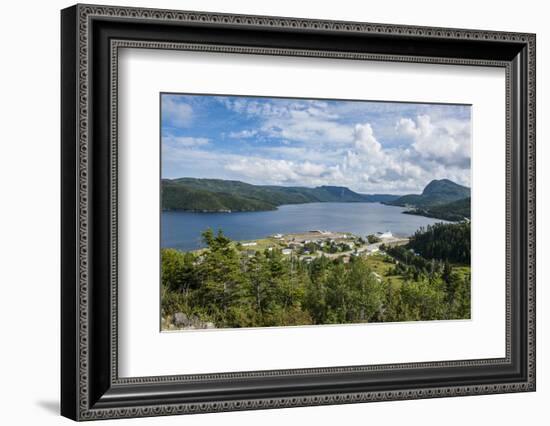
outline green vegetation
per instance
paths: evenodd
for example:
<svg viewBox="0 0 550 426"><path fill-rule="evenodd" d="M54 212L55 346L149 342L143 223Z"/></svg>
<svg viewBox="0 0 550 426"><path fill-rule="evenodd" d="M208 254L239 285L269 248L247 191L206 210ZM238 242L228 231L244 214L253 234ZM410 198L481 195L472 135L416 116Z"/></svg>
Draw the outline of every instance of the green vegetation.
<svg viewBox="0 0 550 426"><path fill-rule="evenodd" d="M220 193L215 193L203 190L191 188L184 185L180 185L174 184L169 181L163 181L162 190L162 201L163 209L196 211L201 212L242 211L273 210L277 207L267 202L255 199L247 198L232 194Z"/></svg>
<svg viewBox="0 0 550 426"><path fill-rule="evenodd" d="M373 244L381 242L381 239L375 235L373 234L367 236L367 240L369 244Z"/></svg>
<svg viewBox="0 0 550 426"><path fill-rule="evenodd" d="M207 248L198 252L183 252L173 249L162 249L162 315L164 328L179 328L174 318L181 317L189 320L193 327L252 327L399 321L458 319L470 318L469 224L461 223L429 227L416 233L408 246L382 248L387 252L366 256L350 256L347 264L342 257L317 256L306 261L294 256L284 256L279 248L251 251L227 238L220 230L216 235L211 229L204 232L203 238Z"/></svg>
<svg viewBox="0 0 550 426"><path fill-rule="evenodd" d="M367 264L375 274L377 274L382 277L384 277L385 282L390 285L399 287L404 281L404 277L397 272L394 267L396 263L395 259L385 254L374 254L368 256L364 258Z"/></svg>
<svg viewBox="0 0 550 426"><path fill-rule="evenodd" d="M331 186L323 186L314 188L298 187L266 186L258 186L236 181L212 179L178 178L180 179L162 179L162 209L167 210L181 210L203 212L230 211L249 211L272 210L283 204L295 204L317 202L374 202L391 201L399 196L383 194L375 194L369 195L356 193L345 187Z"/></svg>
<svg viewBox="0 0 550 426"><path fill-rule="evenodd" d="M470 219L471 213L471 198L469 197L454 202L422 208L416 208L403 213L441 219L449 221L461 221L465 219Z"/></svg>
<svg viewBox="0 0 550 426"><path fill-rule="evenodd" d="M442 219L449 221L460 221L470 218L471 205L470 190L469 188L459 185L447 179L433 180L426 186L421 194L409 194L387 202L384 204L408 207L413 208L403 213Z"/></svg>
<svg viewBox="0 0 550 426"><path fill-rule="evenodd" d="M448 203L470 197L470 189L464 186L459 185L447 179L443 179L439 180L433 180L426 186L421 194L415 194L405 195L394 200L388 202L385 204L400 206L414 206L418 208L423 207L430 207Z"/></svg>
<svg viewBox="0 0 550 426"><path fill-rule="evenodd" d="M470 217L470 189L446 179L432 181L425 188L422 194L413 194L402 196L383 194L359 194L345 187L331 186L324 186L313 188L251 185L243 182L215 179L178 178L180 179L162 179L162 210L178 210L198 212L238 212L275 210L279 205L319 202L380 202L390 205L413 207L404 213L436 218L451 221L460 221Z"/></svg>
<svg viewBox="0 0 550 426"><path fill-rule="evenodd" d="M429 225L425 230L422 228L415 233L411 238L408 245L414 252L425 258L443 260L454 263L470 265L471 259L471 229L470 222L463 222L455 224L449 224L437 223L433 225Z"/></svg>

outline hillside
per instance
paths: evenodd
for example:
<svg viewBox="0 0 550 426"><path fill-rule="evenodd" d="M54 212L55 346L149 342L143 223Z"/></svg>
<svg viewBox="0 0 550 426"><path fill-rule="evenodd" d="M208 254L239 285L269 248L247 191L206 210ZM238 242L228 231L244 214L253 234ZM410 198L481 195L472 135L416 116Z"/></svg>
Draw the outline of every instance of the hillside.
<svg viewBox="0 0 550 426"><path fill-rule="evenodd" d="M162 179L162 210L179 210L200 212L251 211L273 210L284 204L297 204L317 202L381 202L385 204L413 208L405 213L456 221L470 217L470 189L446 179L430 181L421 194L411 194L402 196L387 194L361 194L340 186L321 186L313 188L303 187L289 187L269 185L254 185L239 181L214 179L179 178L177 179Z"/></svg>
<svg viewBox="0 0 550 426"><path fill-rule="evenodd" d="M396 199L400 196L386 194L359 194L345 187L333 186L322 186L314 188L300 187L266 186L253 185L238 181L215 179L178 178L178 179L162 179L162 210L179 210L203 212L236 211L251 211L272 210L283 204L296 204L316 202L388 202Z"/></svg>
<svg viewBox="0 0 550 426"><path fill-rule="evenodd" d="M470 197L449 203L437 205L431 207L417 208L405 212L403 213L429 217L441 219L449 221L461 221L465 219L470 219L471 215L471 198Z"/></svg>
<svg viewBox="0 0 550 426"><path fill-rule="evenodd" d="M171 184L163 181L162 188L162 206L163 210L180 210L200 212L244 211L272 210L276 209L276 205L259 200L251 199L232 194L216 193L204 190L190 188L184 185Z"/></svg>
<svg viewBox="0 0 550 426"><path fill-rule="evenodd" d="M402 196L394 200L387 202L385 204L407 207L414 207L418 209L432 208L435 206L447 204L470 197L470 189L464 186L455 183L447 179L443 179L439 180L433 180L426 186L421 194L411 194Z"/></svg>
<svg viewBox="0 0 550 426"><path fill-rule="evenodd" d="M410 249L421 256L428 259L436 259L461 264L470 265L471 261L471 227L470 223L449 224L437 223L429 226L425 229L421 228L411 238L407 246Z"/></svg>

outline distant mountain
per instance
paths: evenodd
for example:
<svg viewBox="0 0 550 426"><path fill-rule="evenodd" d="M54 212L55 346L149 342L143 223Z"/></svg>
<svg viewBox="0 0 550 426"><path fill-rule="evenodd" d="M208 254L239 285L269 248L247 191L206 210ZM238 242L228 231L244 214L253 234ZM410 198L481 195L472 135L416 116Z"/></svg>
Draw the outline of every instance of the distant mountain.
<svg viewBox="0 0 550 426"><path fill-rule="evenodd" d="M383 203L388 203L400 197L399 195L391 194L362 194L366 202L371 202L376 203L374 202Z"/></svg>
<svg viewBox="0 0 550 426"><path fill-rule="evenodd" d="M334 199L343 202L364 202L364 196L360 194L353 191L346 187L332 186L322 186L317 188L314 188L314 192L319 199L333 200Z"/></svg>
<svg viewBox="0 0 550 426"><path fill-rule="evenodd" d="M386 204L409 207L422 208L432 207L450 203L470 197L470 188L457 184L447 179L442 179L440 180L433 180L426 186L421 194L411 194L402 196L394 200L386 202Z"/></svg>
<svg viewBox="0 0 550 426"><path fill-rule="evenodd" d="M300 187L266 186L254 185L238 181L214 179L179 178L177 179L163 179L161 188L162 192L162 209L167 210L179 210L203 212L238 211L251 211L272 210L283 204L296 204L316 202L389 202L400 197L389 194L363 194L357 193L345 187L333 186L322 186L314 188Z"/></svg>
<svg viewBox="0 0 550 426"><path fill-rule="evenodd" d="M463 198L463 199L444 204L435 205L431 207L421 207L406 211L404 213L429 217L441 219L449 221L460 221L471 218L471 197Z"/></svg>

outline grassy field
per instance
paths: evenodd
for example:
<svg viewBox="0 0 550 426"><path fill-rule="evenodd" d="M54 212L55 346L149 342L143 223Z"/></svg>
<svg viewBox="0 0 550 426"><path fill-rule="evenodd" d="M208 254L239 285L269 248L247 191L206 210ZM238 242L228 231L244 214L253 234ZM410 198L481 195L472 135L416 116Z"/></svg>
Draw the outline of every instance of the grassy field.
<svg viewBox="0 0 550 426"><path fill-rule="evenodd" d="M395 286L399 286L405 281L401 275L387 275L389 270L395 265L390 261L386 255L378 254L374 254L366 257L367 263L372 269L375 272L381 276L384 280L388 281Z"/></svg>
<svg viewBox="0 0 550 426"><path fill-rule="evenodd" d="M235 241L231 242L231 246L235 248L240 252L253 251L260 251L262 252L266 249L272 247L281 249L287 246L282 240L273 238L266 238L264 239L253 240L247 241ZM203 248L202 249L192 250L191 252L197 255L201 254L207 249ZM257 245L249 246L244 246L242 245L250 242L254 242Z"/></svg>
<svg viewBox="0 0 550 426"><path fill-rule="evenodd" d="M265 238L261 239L249 241L242 241L235 243L240 250L243 251L250 250L255 251L259 251L263 252L266 249L271 248L269 247L282 249L287 246L284 241L279 239L271 238ZM253 246L243 246L248 242L253 242L257 244ZM241 247L238 247L239 243Z"/></svg>
<svg viewBox="0 0 550 426"><path fill-rule="evenodd" d="M399 275L388 275L389 270L393 268L394 264L388 259L388 256L381 254L374 254L366 257L367 263L372 269L375 272L381 276L385 280L390 282L395 288L402 285L404 282L403 276ZM462 280L467 275L471 274L471 269L469 266L461 265L453 265L453 271L459 275Z"/></svg>

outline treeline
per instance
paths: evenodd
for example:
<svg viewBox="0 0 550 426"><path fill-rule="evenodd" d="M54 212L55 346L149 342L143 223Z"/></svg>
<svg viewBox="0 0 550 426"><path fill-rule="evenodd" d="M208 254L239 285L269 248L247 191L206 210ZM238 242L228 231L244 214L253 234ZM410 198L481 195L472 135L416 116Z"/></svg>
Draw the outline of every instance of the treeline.
<svg viewBox="0 0 550 426"><path fill-rule="evenodd" d="M417 267L415 262L395 261L388 256L387 261L394 263L395 268L414 268L414 273L403 272L404 282L398 284L373 272L364 257L352 257L348 263L321 256L308 263L281 254L280 250L257 252L251 256L241 253L221 231L216 235L210 230L202 234L207 248L198 254L170 249L162 249L162 316L168 324L177 313L193 319L194 323L212 324L216 327L250 327L425 320L470 318L469 277L454 273L450 264L446 263L436 268Z"/></svg>
<svg viewBox="0 0 550 426"><path fill-rule="evenodd" d="M471 282L470 274L462 275L455 270L450 262L436 259L427 259L413 252L405 246L396 246L392 247L384 247L385 252L394 260L394 266L388 271L388 275L398 275L404 278L406 283L427 282L435 287L442 286L444 304L447 308L447 318L441 318L439 319L456 318L469 318L470 312Z"/></svg>
<svg viewBox="0 0 550 426"><path fill-rule="evenodd" d="M403 213L441 219L456 222L462 221L471 217L471 197L449 203L427 207L421 207L406 211Z"/></svg>
<svg viewBox="0 0 550 426"><path fill-rule="evenodd" d="M380 249L396 260L392 275L412 275L415 280L421 275L426 275L440 273L443 269L443 262L440 260L432 259L428 260L423 257L416 254L406 246L391 246L381 245Z"/></svg>
<svg viewBox="0 0 550 426"><path fill-rule="evenodd" d="M469 265L471 260L471 243L470 222L461 222L456 224L449 224L437 223L433 225L429 225L426 229L420 228L411 238L408 247L421 256L428 259L434 259L445 260L452 263L457 263Z"/></svg>
<svg viewBox="0 0 550 426"><path fill-rule="evenodd" d="M214 179L178 178L176 179L165 179L161 180L162 206L163 210L177 210L205 212L224 211L249 211L272 210L283 204L297 204L317 202L373 202L392 201L400 196L385 194L359 194L345 187L331 186L321 186L313 188L303 187L297 187L254 185L238 181Z"/></svg>
<svg viewBox="0 0 550 426"><path fill-rule="evenodd" d="M234 194L226 193L215 193L182 185L179 185L168 180L163 180L161 190L162 208L165 210L181 210L199 212L241 211L249 211L272 210L276 209L276 205L260 200L242 197Z"/></svg>

